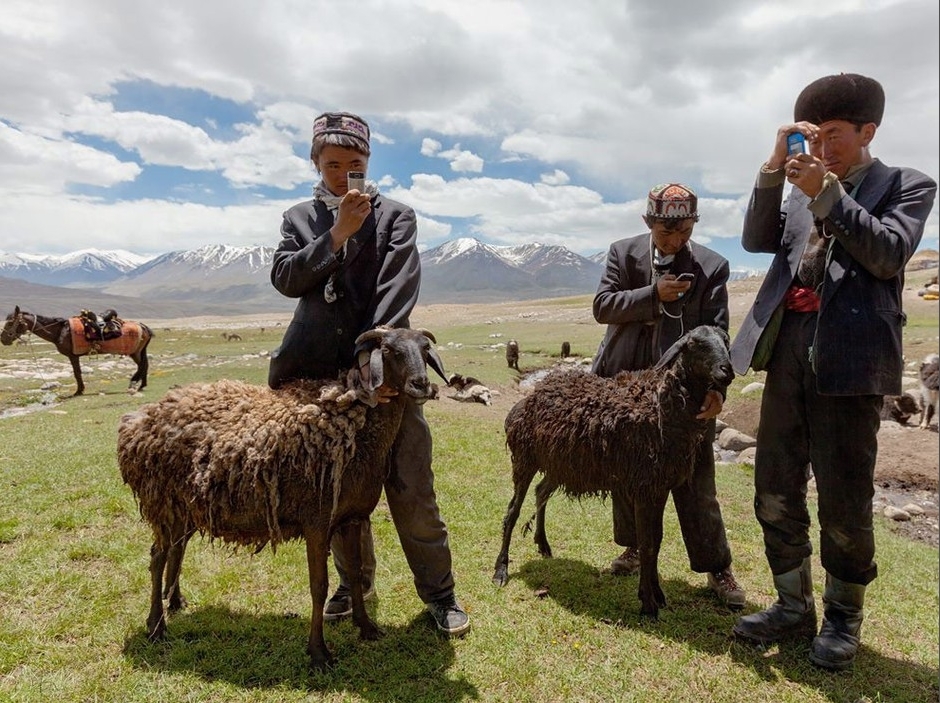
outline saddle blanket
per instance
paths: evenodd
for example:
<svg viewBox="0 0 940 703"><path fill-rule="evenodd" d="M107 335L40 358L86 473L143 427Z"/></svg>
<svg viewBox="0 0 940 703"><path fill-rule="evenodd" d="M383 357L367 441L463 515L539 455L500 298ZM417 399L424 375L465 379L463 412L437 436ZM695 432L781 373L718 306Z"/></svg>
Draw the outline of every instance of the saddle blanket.
<svg viewBox="0 0 940 703"><path fill-rule="evenodd" d="M140 324L132 321L122 321L122 335L114 339L99 341L90 341L86 339L83 321L81 317L69 317L73 353L79 356L90 353L102 353L122 355L129 355L138 350L143 332Z"/></svg>

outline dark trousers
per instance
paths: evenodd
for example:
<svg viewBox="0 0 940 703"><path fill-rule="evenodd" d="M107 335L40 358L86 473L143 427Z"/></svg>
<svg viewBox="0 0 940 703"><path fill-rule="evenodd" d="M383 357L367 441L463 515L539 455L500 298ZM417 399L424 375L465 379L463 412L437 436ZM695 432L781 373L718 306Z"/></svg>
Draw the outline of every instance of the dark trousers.
<svg viewBox="0 0 940 703"><path fill-rule="evenodd" d="M415 586L420 599L426 603L454 594L454 581L447 529L440 516L433 485L434 479L431 467L432 451L432 437L420 406L408 401L406 405L401 427L393 448L393 467L391 475L384 487L387 502L404 553L414 577ZM376 562L370 522L364 522L362 533L362 558L365 590L374 583ZM331 549L341 585L348 586L345 568L346 561L337 536L331 540Z"/></svg>
<svg viewBox="0 0 940 703"><path fill-rule="evenodd" d="M730 566L732 559L719 504L716 495L714 451L715 423L711 420L708 432L699 448L693 475L687 483L673 489L671 493L677 514L691 569L699 573L716 573ZM621 547L637 546L636 527L632 505L628 500L614 493L612 497L614 539Z"/></svg>
<svg viewBox="0 0 940 703"><path fill-rule="evenodd" d="M755 513L763 530L766 554L773 574L781 574L797 568L812 551L809 534L810 518L807 507L807 481L812 470L818 491L821 562L827 572L844 581L865 585L877 576L872 514L873 482L882 396L837 396L819 395L809 357L816 325L816 314L786 311L769 365L762 400L755 464Z"/></svg>

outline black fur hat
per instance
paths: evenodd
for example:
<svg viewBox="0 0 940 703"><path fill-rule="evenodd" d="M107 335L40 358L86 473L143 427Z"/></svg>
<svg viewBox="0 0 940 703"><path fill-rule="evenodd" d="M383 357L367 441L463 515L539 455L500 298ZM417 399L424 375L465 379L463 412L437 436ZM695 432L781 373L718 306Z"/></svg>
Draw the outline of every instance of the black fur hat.
<svg viewBox="0 0 940 703"><path fill-rule="evenodd" d="M844 120L858 124L873 123L880 126L883 115L885 103L885 95L882 87L878 81L858 74L841 73L820 78L806 86L797 98L794 108L794 122L807 121L817 125L832 120Z"/></svg>

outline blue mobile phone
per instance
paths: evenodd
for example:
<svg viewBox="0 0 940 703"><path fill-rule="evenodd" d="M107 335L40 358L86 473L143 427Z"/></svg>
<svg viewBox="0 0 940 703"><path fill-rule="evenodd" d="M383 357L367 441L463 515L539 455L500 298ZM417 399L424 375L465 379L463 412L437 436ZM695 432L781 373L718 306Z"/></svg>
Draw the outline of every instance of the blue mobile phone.
<svg viewBox="0 0 940 703"><path fill-rule="evenodd" d="M787 149L788 155L792 156L801 153L807 153L805 138L803 134L799 132L792 132L787 137Z"/></svg>

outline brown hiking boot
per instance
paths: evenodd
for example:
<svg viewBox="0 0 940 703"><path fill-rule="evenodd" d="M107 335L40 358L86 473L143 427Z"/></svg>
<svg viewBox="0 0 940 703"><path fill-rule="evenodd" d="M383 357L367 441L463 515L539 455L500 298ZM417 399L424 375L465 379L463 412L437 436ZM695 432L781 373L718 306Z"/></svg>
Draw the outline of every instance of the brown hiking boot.
<svg viewBox="0 0 940 703"><path fill-rule="evenodd" d="M746 597L744 591L737 582L730 567L719 572L707 574L707 581L709 586L715 593L724 605L733 610L738 610L744 607L746 603Z"/></svg>
<svg viewBox="0 0 940 703"><path fill-rule="evenodd" d="M639 572L640 566L640 557L639 550L635 547L627 547L623 553L611 562L610 572L614 575L633 575Z"/></svg>

